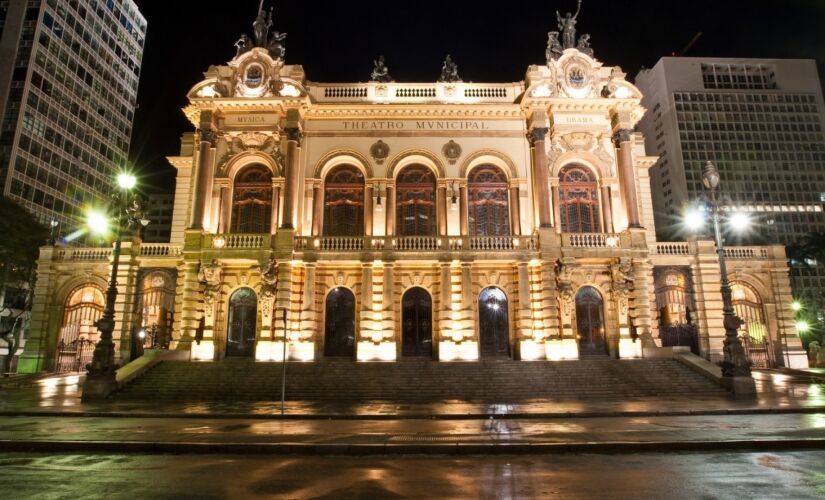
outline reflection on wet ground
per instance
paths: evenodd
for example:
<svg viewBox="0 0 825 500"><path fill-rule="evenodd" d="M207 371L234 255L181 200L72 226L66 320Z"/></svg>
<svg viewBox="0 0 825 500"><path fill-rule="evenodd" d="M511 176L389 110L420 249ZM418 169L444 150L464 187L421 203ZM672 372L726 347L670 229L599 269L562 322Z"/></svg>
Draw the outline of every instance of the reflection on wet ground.
<svg viewBox="0 0 825 500"><path fill-rule="evenodd" d="M306 415L348 417L438 416L451 417L486 415L560 415L635 413L674 413L782 409L825 408L825 386L778 372L762 371L754 373L758 394L756 399L735 399L731 397L692 397L688 394L666 395L656 398L648 398L581 400L526 400L516 404L502 404L453 400L448 400L425 404L400 403L385 401L344 402L338 401L285 401L285 414L295 416ZM80 399L83 376L76 374L48 377L36 381L33 387L17 388L0 388L0 412L55 411L63 413L112 413L159 414L189 416L210 415L243 415L267 417L280 415L281 405L280 401L218 401L167 403L124 401L115 400L104 403L83 403Z"/></svg>

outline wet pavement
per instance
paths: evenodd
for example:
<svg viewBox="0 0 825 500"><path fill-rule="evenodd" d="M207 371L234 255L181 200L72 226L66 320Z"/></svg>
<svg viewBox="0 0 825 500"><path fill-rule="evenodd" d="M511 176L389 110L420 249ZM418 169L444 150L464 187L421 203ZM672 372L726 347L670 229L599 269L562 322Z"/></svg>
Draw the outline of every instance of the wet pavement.
<svg viewBox="0 0 825 500"><path fill-rule="evenodd" d="M702 414L794 412L809 413L825 411L825 385L774 372L755 372L758 394L755 399L736 399L732 397L692 397L688 394L650 398L580 400L527 400L517 404L496 404L456 400L422 404L409 404L384 401L349 402L285 401L286 418L382 419L427 418L453 419L486 417L549 418L612 416L641 416ZM167 403L124 401L115 400L99 403L85 403L80 400L81 375L44 378L36 382L33 387L18 388L0 387L0 415L70 415L150 417L280 418L281 406L279 401L262 402L220 401Z"/></svg>
<svg viewBox="0 0 825 500"><path fill-rule="evenodd" d="M556 498L573 499L596 498L629 499L663 498L672 499L812 499L825 497L825 452L773 452L769 453L682 453L660 454L532 456L416 457L285 457L224 455L20 454L0 454L4 490L14 492L14 499L75 498L91 499L180 498L218 498L243 499L264 497L297 499L404 498Z"/></svg>

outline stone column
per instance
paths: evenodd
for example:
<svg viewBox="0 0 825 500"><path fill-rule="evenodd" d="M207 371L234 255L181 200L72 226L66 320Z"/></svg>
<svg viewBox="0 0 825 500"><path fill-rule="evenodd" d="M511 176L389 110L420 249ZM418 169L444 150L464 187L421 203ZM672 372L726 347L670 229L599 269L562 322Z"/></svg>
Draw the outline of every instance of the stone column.
<svg viewBox="0 0 825 500"><path fill-rule="evenodd" d="M437 199L436 197L437 211L438 233L441 236L447 236L447 206L446 185L439 185L437 189Z"/></svg>
<svg viewBox="0 0 825 500"><path fill-rule="evenodd" d="M361 293L360 322L360 333L358 341L366 340L367 341L371 340L372 334L374 330L373 311L373 267L372 263L362 263Z"/></svg>
<svg viewBox="0 0 825 500"><path fill-rule="evenodd" d="M396 209L396 202L395 189L393 185L388 184L386 187L386 198L385 202L386 206L386 235L391 236L395 235Z"/></svg>
<svg viewBox="0 0 825 500"><path fill-rule="evenodd" d="M223 186L221 189L221 193L220 197L221 201L221 209L219 218L218 233L223 234L230 232L230 221L232 205L232 194L231 189L227 186Z"/></svg>
<svg viewBox="0 0 825 500"><path fill-rule="evenodd" d="M321 236L322 232L322 228L324 211L324 206L323 191L320 182L313 186L313 207L312 230L312 236Z"/></svg>
<svg viewBox="0 0 825 500"><path fill-rule="evenodd" d="M519 334L516 340L520 341L532 339L532 332L533 328L531 308L530 285L528 263L520 261L517 265L518 305L515 324Z"/></svg>
<svg viewBox="0 0 825 500"><path fill-rule="evenodd" d="M300 146L302 138L302 134L300 129L298 127L285 129L287 140L287 152L286 159L285 176L284 180L285 184L283 219L281 229L295 229L295 218L297 217L300 192Z"/></svg>
<svg viewBox="0 0 825 500"><path fill-rule="evenodd" d="M374 189L372 184L368 184L365 186L364 201L364 234L367 236L372 236L373 232L373 193Z"/></svg>
<svg viewBox="0 0 825 500"><path fill-rule="evenodd" d="M215 132L210 129L201 129L199 132L200 136L197 187L195 195L192 219L189 226L194 229L202 229L204 224L204 219L209 215L209 207L211 200L214 171L214 150Z"/></svg>
<svg viewBox="0 0 825 500"><path fill-rule="evenodd" d="M277 232L279 215L280 201L280 186L273 186L271 220L271 233L274 234Z"/></svg>
<svg viewBox="0 0 825 500"><path fill-rule="evenodd" d="M386 339L388 336L391 340L394 336L395 318L394 272L394 264L385 262L383 272L382 305L383 315L385 323L384 326L384 333Z"/></svg>
<svg viewBox="0 0 825 500"><path fill-rule="evenodd" d="M549 179L549 169L547 163L545 145L545 139L548 129L546 128L535 128L530 131L529 136L532 148L534 188L534 192L537 199L537 203L540 227L544 228L551 227L551 213L550 200L548 191Z"/></svg>
<svg viewBox="0 0 825 500"><path fill-rule="evenodd" d="M469 210L468 189L466 184L462 184L459 189L460 203L460 208L459 212L460 216L460 234L463 236L469 236L469 218L468 214Z"/></svg>
<svg viewBox="0 0 825 500"><path fill-rule="evenodd" d="M560 201L559 186L553 186L552 189L553 211L554 213L554 224L557 233L562 233L561 220Z"/></svg>
<svg viewBox="0 0 825 500"><path fill-rule="evenodd" d="M633 131L624 129L616 133L614 137L618 150L618 167L621 185L623 190L627 213L629 227L634 228L640 228L640 222L638 204L638 199L632 154L632 147Z"/></svg>
<svg viewBox="0 0 825 500"><path fill-rule="evenodd" d="M304 284L304 290L301 307L301 341L304 342L303 347L306 354L314 351L314 347L308 345L306 342L310 342L318 335L318 315L315 302L316 288L316 263L305 263Z"/></svg>
<svg viewBox="0 0 825 500"><path fill-rule="evenodd" d="M611 204L611 195L609 186L602 186L601 190L603 221L603 231L606 233L612 233L614 229Z"/></svg>
<svg viewBox="0 0 825 500"><path fill-rule="evenodd" d="M511 234L516 236L521 235L520 208L520 194L518 185L512 185L509 190L509 204L510 222Z"/></svg>
<svg viewBox="0 0 825 500"><path fill-rule="evenodd" d="M440 333L438 341L447 341L451 340L450 333L452 329L452 287L451 268L449 263L445 262L440 262L439 291L439 327Z"/></svg>

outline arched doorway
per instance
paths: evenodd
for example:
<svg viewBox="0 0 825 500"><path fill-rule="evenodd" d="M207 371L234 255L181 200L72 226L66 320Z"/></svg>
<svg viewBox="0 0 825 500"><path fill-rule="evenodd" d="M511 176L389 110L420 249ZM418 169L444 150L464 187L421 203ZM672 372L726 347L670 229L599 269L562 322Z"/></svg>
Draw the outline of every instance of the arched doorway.
<svg viewBox="0 0 825 500"><path fill-rule="evenodd" d="M698 340L698 331L693 321L694 307L692 287L690 280L690 269L686 267L679 268L654 268L655 291L657 307L659 314L659 335L663 347L682 346L689 346L694 354L700 355Z"/></svg>
<svg viewBox="0 0 825 500"><path fill-rule="evenodd" d="M594 287L586 286L580 289L576 295L576 323L579 342L579 355L602 355L607 354L607 345L605 336L603 300L600 293Z"/></svg>
<svg viewBox="0 0 825 500"><path fill-rule="evenodd" d="M739 336L753 368L762 369L772 368L773 358L769 343L768 327L765 319L763 303L758 293L749 285L742 283L732 283L731 288L732 298L735 314L744 322L739 330Z"/></svg>
<svg viewBox="0 0 825 500"><path fill-rule="evenodd" d="M506 357L510 355L509 340L509 329L508 302L506 294L500 289L495 287L488 287L483 290L479 297L479 323L480 357Z"/></svg>
<svg viewBox="0 0 825 500"><path fill-rule="evenodd" d="M144 348L158 347L168 348L171 337L173 321L176 283L174 277L174 270L165 271L157 270L148 272L142 280L142 289L140 295L141 312L140 328L146 332L143 344Z"/></svg>
<svg viewBox="0 0 825 500"><path fill-rule="evenodd" d="M229 307L229 318L226 356L253 356L254 348L256 337L257 315L257 295L251 288L240 288L231 295Z"/></svg>
<svg viewBox="0 0 825 500"><path fill-rule="evenodd" d="M364 197L365 185L363 173L355 167L348 165L341 165L333 169L326 177L324 184L324 218L323 235L328 236L364 236Z"/></svg>
<svg viewBox="0 0 825 500"><path fill-rule="evenodd" d="M436 178L432 171L424 165L411 165L403 169L396 179L397 198L396 203L397 218L396 227L398 236L435 236L437 227L436 222L436 207L435 200Z"/></svg>
<svg viewBox="0 0 825 500"><path fill-rule="evenodd" d="M96 323L102 315L105 303L103 289L94 284L84 284L74 289L68 296L64 306L64 311L58 343L55 370L59 372L67 372L84 371L87 363L91 362L95 343L100 338Z"/></svg>
<svg viewBox="0 0 825 500"><path fill-rule="evenodd" d="M420 287L414 287L405 292L402 299L402 355L410 357L432 357L432 301L428 292Z"/></svg>
<svg viewBox="0 0 825 500"><path fill-rule="evenodd" d="M349 289L342 287L337 287L330 292L326 299L325 312L325 334L324 355L330 357L350 357L354 356L355 338L355 296Z"/></svg>

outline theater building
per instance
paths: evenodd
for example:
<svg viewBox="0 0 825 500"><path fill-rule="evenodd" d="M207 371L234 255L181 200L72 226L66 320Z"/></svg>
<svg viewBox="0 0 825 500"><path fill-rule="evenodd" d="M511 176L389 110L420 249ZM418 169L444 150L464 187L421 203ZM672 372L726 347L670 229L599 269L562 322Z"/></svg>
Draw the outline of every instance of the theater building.
<svg viewBox="0 0 825 500"><path fill-rule="evenodd" d="M713 242L702 238L680 243L657 243L648 171L658 158L646 155L644 137L634 129L644 113L639 91L618 67L604 66L587 46L549 49L546 63L528 67L523 81L510 83L466 83L454 77L433 83L395 83L380 65L369 83L320 83L307 80L303 67L284 63L282 41L273 36L268 45L247 40L230 63L211 67L189 93L185 111L194 131L183 136L179 155L168 159L178 172L170 243L124 242L118 274L115 338L122 362L135 355L136 331L147 330L197 361L220 362L228 357L249 357L264 363L289 359L316 363L333 356L365 362L393 362L408 358L472 362L481 359L552 361L591 357L636 358L658 356L670 346L681 345L714 362L721 361L723 336L719 262ZM94 341L111 265L112 248L43 247L30 332L19 367L26 371L53 369L77 356L79 340ZM808 366L793 322L788 270L783 246L727 248L727 256L736 312L745 320L741 333L754 366Z"/></svg>

